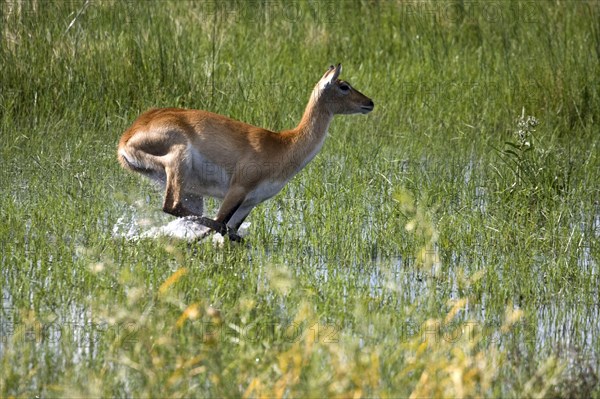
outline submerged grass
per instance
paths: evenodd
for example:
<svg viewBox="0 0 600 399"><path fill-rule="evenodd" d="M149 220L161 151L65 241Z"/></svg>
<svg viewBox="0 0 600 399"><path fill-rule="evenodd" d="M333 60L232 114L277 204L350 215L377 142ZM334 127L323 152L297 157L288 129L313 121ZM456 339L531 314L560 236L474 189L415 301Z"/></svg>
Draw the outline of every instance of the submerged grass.
<svg viewBox="0 0 600 399"><path fill-rule="evenodd" d="M0 244L2 280L0 396L9 396L458 396L599 396L598 270L600 223L600 161L598 156L600 12L597 2L344 2L156 2L70 1L66 2L8 1L0 2ZM160 214L161 193L118 167L114 151L120 134L142 110L157 106L177 106L207 109L275 130L292 127L299 120L312 86L328 65L342 61L345 78L374 100L377 109L367 117L336 117L322 153L277 196L252 212L248 246L192 244L168 238L130 241L112 234L119 220L145 220L154 227L172 220ZM527 125L528 115L540 123Z"/></svg>

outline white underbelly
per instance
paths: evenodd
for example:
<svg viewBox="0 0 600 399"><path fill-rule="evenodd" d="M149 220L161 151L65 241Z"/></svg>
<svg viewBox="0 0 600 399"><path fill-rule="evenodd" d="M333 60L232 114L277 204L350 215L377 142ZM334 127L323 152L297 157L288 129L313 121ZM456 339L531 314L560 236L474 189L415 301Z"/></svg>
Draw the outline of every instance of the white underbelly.
<svg viewBox="0 0 600 399"><path fill-rule="evenodd" d="M245 202L253 204L257 204L262 202L276 195L283 187L286 183L286 181L264 181L257 186L254 190L250 191L247 196Z"/></svg>
<svg viewBox="0 0 600 399"><path fill-rule="evenodd" d="M227 169L212 162L201 153L191 146L188 146L191 161L186 180L186 191L201 195L220 199L224 198L230 186L231 176ZM258 204L276 195L288 181L277 181L265 180L248 193L244 202L251 204Z"/></svg>
<svg viewBox="0 0 600 399"><path fill-rule="evenodd" d="M191 166L186 179L186 191L190 191L203 196L207 196L222 199L228 190L231 177L226 169L212 162L190 145L188 153L191 159Z"/></svg>

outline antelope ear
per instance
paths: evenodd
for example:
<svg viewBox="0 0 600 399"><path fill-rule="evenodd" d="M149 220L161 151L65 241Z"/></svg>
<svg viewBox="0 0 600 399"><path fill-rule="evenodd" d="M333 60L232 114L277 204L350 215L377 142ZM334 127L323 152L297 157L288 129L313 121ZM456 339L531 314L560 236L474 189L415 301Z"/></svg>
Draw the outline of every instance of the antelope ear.
<svg viewBox="0 0 600 399"><path fill-rule="evenodd" d="M340 62L337 66L336 68L335 66L334 73L332 78L332 82L335 82L338 78L342 71L342 66Z"/></svg>
<svg viewBox="0 0 600 399"><path fill-rule="evenodd" d="M335 70L335 69L334 65L330 65L330 66L325 73L321 79L322 81L326 79L330 73Z"/></svg>
<svg viewBox="0 0 600 399"><path fill-rule="evenodd" d="M321 80L321 87L323 88L327 88L337 80L341 72L342 68L341 64L339 64L335 68L332 64L324 75Z"/></svg>

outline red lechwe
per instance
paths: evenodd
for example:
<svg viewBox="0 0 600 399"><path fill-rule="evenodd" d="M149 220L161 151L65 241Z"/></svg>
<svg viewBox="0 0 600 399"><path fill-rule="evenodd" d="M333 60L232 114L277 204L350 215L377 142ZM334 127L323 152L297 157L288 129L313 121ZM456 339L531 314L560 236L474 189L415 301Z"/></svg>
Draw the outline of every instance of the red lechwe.
<svg viewBox="0 0 600 399"><path fill-rule="evenodd" d="M349 83L338 79L343 67L330 67L314 88L303 116L296 128L277 133L206 111L171 108L152 109L142 114L122 136L118 145L118 158L123 167L140 173L161 184L165 189L163 211L176 216L197 216L199 222L224 235L228 234L231 239L238 240L237 229L254 207L277 194L287 182L310 162L322 147L330 124L335 114L369 113L374 107L372 100L353 88ZM222 203L215 220L202 217L204 196L221 199Z"/></svg>

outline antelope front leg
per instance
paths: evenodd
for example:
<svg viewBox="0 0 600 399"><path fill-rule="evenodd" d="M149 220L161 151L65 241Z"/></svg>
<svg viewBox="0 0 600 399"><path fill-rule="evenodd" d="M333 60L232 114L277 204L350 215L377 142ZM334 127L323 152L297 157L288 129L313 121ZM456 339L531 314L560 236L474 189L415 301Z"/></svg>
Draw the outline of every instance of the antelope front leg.
<svg viewBox="0 0 600 399"><path fill-rule="evenodd" d="M215 222L222 224L224 230L231 240L236 241L241 241L241 237L237 233L237 229L227 226L228 223L233 216L243 203L248 191L241 186L236 185L232 185L226 195L216 216Z"/></svg>
<svg viewBox="0 0 600 399"><path fill-rule="evenodd" d="M198 217L197 221L201 224L212 229L200 238L204 238L213 231L217 232L223 236L228 236L231 241L239 242L243 239L237 234L237 229L226 225L232 217L241 206L248 192L243 188L239 186L232 186L227 193L219 210L215 220L205 217Z"/></svg>

